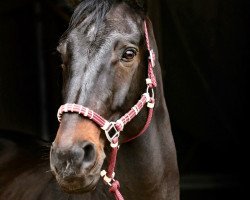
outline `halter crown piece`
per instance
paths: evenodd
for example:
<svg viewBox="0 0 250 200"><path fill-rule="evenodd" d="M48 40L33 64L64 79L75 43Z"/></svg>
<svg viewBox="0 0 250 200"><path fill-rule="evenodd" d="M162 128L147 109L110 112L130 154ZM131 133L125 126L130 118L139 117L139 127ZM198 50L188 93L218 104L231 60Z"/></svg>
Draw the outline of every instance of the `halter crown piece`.
<svg viewBox="0 0 250 200"><path fill-rule="evenodd" d="M148 65L148 76L146 80L147 89L145 93L143 93L140 99L128 112L115 122L110 122L92 110L88 108L81 105L68 103L61 105L59 109L57 114L58 120L60 123L63 114L68 112L77 113L82 116L88 118L93 121L100 126L100 128L104 130L107 139L110 143L112 150L110 154L108 169L101 171L101 176L106 184L110 186L109 191L114 194L116 200L122 200L124 199L119 191L120 185L118 181L114 179L115 175L114 171L115 169L117 153L119 148L119 139L120 133L124 128L124 126L134 118L142 109L146 104L148 108L148 115L147 120L143 128L139 133L123 142L124 143L128 142L138 137L144 133L147 129L150 123L152 118L154 105L155 101L154 94L154 89L157 85L156 79L154 74L153 69L155 65L155 55L154 51L150 47L149 38L146 21L144 21L144 26L145 36L147 48L149 52Z"/></svg>

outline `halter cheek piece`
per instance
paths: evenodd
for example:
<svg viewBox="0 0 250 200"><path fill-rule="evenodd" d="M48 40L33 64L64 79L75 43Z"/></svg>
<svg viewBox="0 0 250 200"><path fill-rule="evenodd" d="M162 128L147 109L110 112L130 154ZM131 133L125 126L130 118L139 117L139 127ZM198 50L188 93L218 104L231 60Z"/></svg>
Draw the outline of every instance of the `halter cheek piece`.
<svg viewBox="0 0 250 200"><path fill-rule="evenodd" d="M100 128L104 130L107 140L109 141L112 148L108 167L107 172L105 170L101 171L101 175L106 183L111 187L109 192L114 193L117 200L122 200L123 198L119 190L120 185L118 181L114 179L115 174L114 172L116 161L117 152L119 147L118 145L120 133L124 128L124 126L134 118L142 109L146 104L149 110L147 120L143 128L139 133L132 137L122 142L128 142L138 137L144 133L147 129L151 121L152 117L155 100L154 97L154 89L157 85L156 79L154 74L153 69L155 65L155 55L153 49L150 48L149 38L146 21L144 21L144 26L146 42L147 48L149 52L148 67L148 76L146 80L147 89L145 93L141 97L139 101L128 112L115 122L110 122L92 110L88 108L81 105L68 103L61 105L58 111L57 116L60 123L63 113L69 112L76 113L90 119L100 126Z"/></svg>

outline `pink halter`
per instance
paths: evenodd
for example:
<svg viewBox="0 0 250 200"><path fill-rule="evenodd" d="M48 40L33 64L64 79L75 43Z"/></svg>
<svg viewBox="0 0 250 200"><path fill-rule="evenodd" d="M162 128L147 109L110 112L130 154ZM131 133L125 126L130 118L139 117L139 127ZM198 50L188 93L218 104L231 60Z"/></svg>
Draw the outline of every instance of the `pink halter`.
<svg viewBox="0 0 250 200"><path fill-rule="evenodd" d="M67 103L59 107L57 116L60 123L61 122L62 114L68 112L77 113L92 120L97 124L105 131L106 138L110 143L112 150L110 157L109 164L107 172L104 170L100 173L106 183L111 187L109 192L114 193L117 200L124 200L119 190L120 185L118 181L114 179L114 172L116 161L117 152L119 147L118 145L120 133L124 128L124 126L134 118L142 109L146 104L149 110L147 120L145 124L143 129L137 134L126 140L122 143L128 142L138 137L144 133L148 127L151 121L152 117L155 100L154 97L154 92L153 88L157 86L157 84L153 69L155 65L155 55L153 49L150 48L149 38L146 21L144 21L144 26L146 42L148 51L150 55L148 61L148 76L146 82L147 88L145 93L143 93L140 99L128 112L115 122L110 122L92 110L88 108L81 105L75 104ZM116 132L111 135L110 133L112 129Z"/></svg>

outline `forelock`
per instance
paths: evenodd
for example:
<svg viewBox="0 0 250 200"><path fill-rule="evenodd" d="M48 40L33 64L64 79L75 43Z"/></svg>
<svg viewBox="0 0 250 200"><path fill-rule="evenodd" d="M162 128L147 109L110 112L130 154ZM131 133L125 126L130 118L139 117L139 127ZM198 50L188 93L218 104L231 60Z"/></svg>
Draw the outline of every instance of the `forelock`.
<svg viewBox="0 0 250 200"><path fill-rule="evenodd" d="M78 27L79 29L82 28L83 24L86 25L87 23L87 27L85 27L85 31L86 30L91 27L91 25L95 24L95 31L94 35L96 34L100 26L104 20L106 15L109 11L111 8L113 4L123 2L127 4L132 8L136 10L134 11L138 13L143 13L145 9L145 7L142 0L82 0L75 9L72 15L67 31L63 34L62 39L62 40L74 29Z"/></svg>

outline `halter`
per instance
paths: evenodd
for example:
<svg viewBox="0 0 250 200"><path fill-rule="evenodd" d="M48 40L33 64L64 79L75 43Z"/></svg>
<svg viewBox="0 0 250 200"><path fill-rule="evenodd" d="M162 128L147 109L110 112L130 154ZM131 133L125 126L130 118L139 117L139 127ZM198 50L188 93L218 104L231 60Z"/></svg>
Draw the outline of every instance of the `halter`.
<svg viewBox="0 0 250 200"><path fill-rule="evenodd" d="M110 186L110 190L109 191L115 195L116 200L124 200L121 194L119 191L120 185L118 181L114 179L115 173L114 173L116 162L117 153L119 148L119 140L120 134L123 130L126 124L130 122L142 109L146 104L148 108L148 116L145 124L142 130L137 134L130 138L122 142L125 143L130 141L138 137L144 133L147 129L150 123L152 118L154 105L155 101L154 94L154 89L157 85L156 79L154 74L153 69L155 65L155 55L154 51L150 47L149 38L146 21L144 21L144 28L147 48L149 52L148 65L148 76L146 80L147 89L145 93L143 93L140 99L128 112L115 122L110 122L92 110L88 108L81 105L68 103L61 105L58 111L57 116L60 123L61 121L62 115L67 112L76 113L90 119L100 126L101 129L104 130L107 140L109 141L112 148L108 167L107 171L101 171L101 177L103 177L104 182Z"/></svg>

